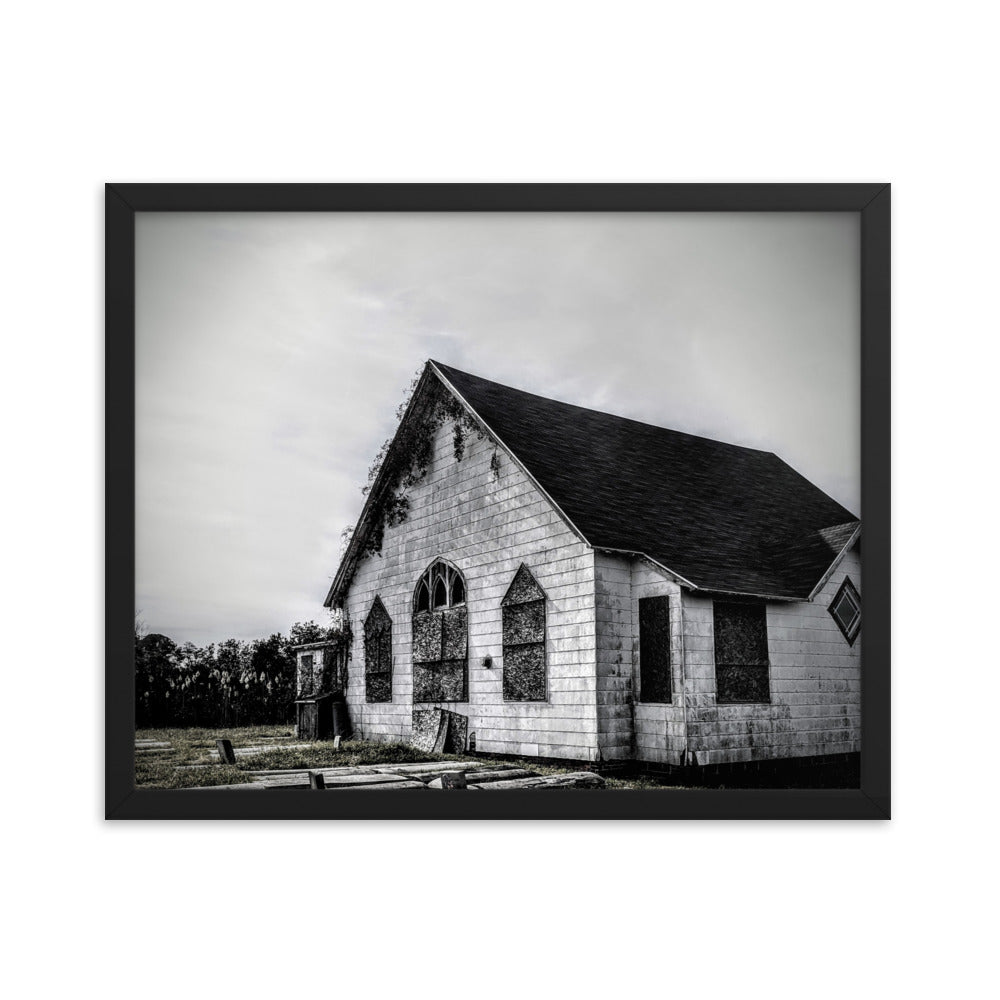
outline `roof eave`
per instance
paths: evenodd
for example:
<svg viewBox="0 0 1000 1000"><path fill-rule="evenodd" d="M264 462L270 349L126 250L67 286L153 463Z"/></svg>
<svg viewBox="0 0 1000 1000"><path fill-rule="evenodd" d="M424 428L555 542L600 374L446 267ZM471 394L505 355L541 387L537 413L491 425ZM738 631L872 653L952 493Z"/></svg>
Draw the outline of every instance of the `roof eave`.
<svg viewBox="0 0 1000 1000"><path fill-rule="evenodd" d="M691 590L700 590L698 586L680 574L666 566L644 552L633 550L611 548L604 546L593 546L595 551L643 559L670 577L680 585Z"/></svg>
<svg viewBox="0 0 1000 1000"><path fill-rule="evenodd" d="M785 594L766 593L749 590L728 590L716 587L700 587L700 593L706 596L715 596L745 598L751 598L759 600L788 603L798 603L806 600L802 596Z"/></svg>
<svg viewBox="0 0 1000 1000"><path fill-rule="evenodd" d="M431 363L427 362L403 414L398 423L390 445L369 491L347 548L344 553L324 602L324 607L331 607L339 599L349 583L365 533L362 529L370 513L376 497L384 487L387 464L400 430L409 417L419 396L431 369Z"/></svg>
<svg viewBox="0 0 1000 1000"><path fill-rule="evenodd" d="M734 597L747 597L771 601L792 603L802 601L803 597L795 595L768 593L744 590L731 590L715 587L699 586L645 553L640 551L611 548L603 546L595 546L595 551L609 553L644 560L666 574L683 587L693 592L697 592L706 596L719 595Z"/></svg>
<svg viewBox="0 0 1000 1000"><path fill-rule="evenodd" d="M823 575L809 594L807 600L812 601L827 583L840 564L847 553L856 543L860 539L862 527L861 522L858 522L857 526L847 541Z"/></svg>

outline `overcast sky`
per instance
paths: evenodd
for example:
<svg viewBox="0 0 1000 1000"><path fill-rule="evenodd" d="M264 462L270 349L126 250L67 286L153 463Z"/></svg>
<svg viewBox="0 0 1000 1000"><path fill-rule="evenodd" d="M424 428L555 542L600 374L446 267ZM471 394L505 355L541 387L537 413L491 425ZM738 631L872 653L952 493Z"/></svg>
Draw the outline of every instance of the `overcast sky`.
<svg viewBox="0 0 1000 1000"><path fill-rule="evenodd" d="M395 428L395 409L414 375L428 358L542 395L775 453L855 513L860 512L859 221L855 214L138 214L136 229L136 460L136 609L147 630L198 643L286 632L295 620L328 621L322 603L336 567L341 529L357 520L370 459Z"/></svg>

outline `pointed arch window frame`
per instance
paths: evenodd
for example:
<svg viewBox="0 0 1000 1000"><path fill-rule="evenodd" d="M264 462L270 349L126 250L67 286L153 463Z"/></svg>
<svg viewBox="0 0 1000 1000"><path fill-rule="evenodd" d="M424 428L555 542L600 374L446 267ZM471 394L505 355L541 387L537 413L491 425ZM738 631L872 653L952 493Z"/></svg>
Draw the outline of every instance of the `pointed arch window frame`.
<svg viewBox="0 0 1000 1000"><path fill-rule="evenodd" d="M392 701L392 619L381 599L380 595L376 594L364 622L365 684L365 703L387 703Z"/></svg>
<svg viewBox="0 0 1000 1000"><path fill-rule="evenodd" d="M414 591L413 612L446 610L466 605L467 592L464 577L459 569L448 561L439 558L433 561L420 577ZM439 602L438 593L443 597Z"/></svg>
<svg viewBox="0 0 1000 1000"><path fill-rule="evenodd" d="M444 558L437 558L422 573L414 589L412 604L412 667L414 703L468 702L468 628L467 583L460 569Z"/></svg>
<svg viewBox="0 0 1000 1000"><path fill-rule="evenodd" d="M503 664L502 690L504 702L543 702L548 700L547 651L547 595L528 566L522 562L515 573L501 602Z"/></svg>

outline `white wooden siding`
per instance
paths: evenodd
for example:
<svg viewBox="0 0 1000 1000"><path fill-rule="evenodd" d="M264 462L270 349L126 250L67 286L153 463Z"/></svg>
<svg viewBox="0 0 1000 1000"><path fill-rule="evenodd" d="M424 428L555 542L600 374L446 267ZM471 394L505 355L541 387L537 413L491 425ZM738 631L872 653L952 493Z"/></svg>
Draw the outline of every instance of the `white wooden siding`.
<svg viewBox="0 0 1000 1000"><path fill-rule="evenodd" d="M705 765L854 752L860 751L861 634L850 647L827 609L847 574L861 591L860 558L856 548L847 555L812 602L767 603L767 619L771 703L764 705L717 705L712 598L693 593L684 594L684 637L688 685L688 741L697 763Z"/></svg>
<svg viewBox="0 0 1000 1000"><path fill-rule="evenodd" d="M470 434L461 463L454 458L450 423L436 434L433 459L425 480L410 491L410 516L399 526L386 528L381 556L366 557L359 564L344 601L353 632L347 697L353 725L364 739L407 740L412 732L411 608L414 589L421 574L435 558L444 558L460 569L466 579L469 628L468 702L436 704L467 715L479 751L597 760L597 714L595 687L594 557L526 477L501 450L499 481L489 466L494 447ZM526 564L546 593L546 659L548 699L544 702L504 702L502 694L502 642L500 602L522 561ZM377 593L392 619L393 672L392 703L366 704L364 694L363 622ZM485 657L492 657L492 668L482 666Z"/></svg>
<svg viewBox="0 0 1000 1000"><path fill-rule="evenodd" d="M607 760L639 759L644 761L680 764L684 748L682 652L681 587L647 561L597 552L595 559L595 582L596 600L598 727L601 758ZM670 704L644 704L640 700L639 598L666 596L670 602L670 639L672 700Z"/></svg>
<svg viewBox="0 0 1000 1000"><path fill-rule="evenodd" d="M827 610L846 575L861 589L860 559L856 549L847 555L812 602L767 603L771 703L766 705L717 705L712 597L685 590L645 560L599 553L595 557L596 683L599 749L602 760L635 759L652 763L681 764L686 747L692 754L692 762L705 765L852 752L860 750L861 635L850 647ZM670 704L643 704L640 699L639 599L654 596L670 597L672 700Z"/></svg>
<svg viewBox="0 0 1000 1000"><path fill-rule="evenodd" d="M499 481L490 468L493 446L470 436L462 462L453 457L451 426L438 431L428 475L412 492L408 521L386 530L382 555L362 559L346 596L345 611L355 635L349 668L348 701L354 727L363 738L401 740L410 738L412 716L411 613L413 590L421 574L435 558L446 558L465 575L469 618L469 701L439 705L466 714L479 751L605 761L627 759L680 765L687 750L702 765L859 751L861 637L849 647L827 609L846 574L861 588L859 552L850 552L812 602L767 603L771 703L766 705L717 705L712 598L685 589L644 559L594 552L571 531L530 481L502 451ZM546 659L548 696L546 702L504 702L502 695L502 639L500 602L521 562L525 562L546 593ZM639 599L656 595L670 598L672 703L643 704L640 697ZM378 593L393 621L393 702L369 705L364 702L363 621Z"/></svg>

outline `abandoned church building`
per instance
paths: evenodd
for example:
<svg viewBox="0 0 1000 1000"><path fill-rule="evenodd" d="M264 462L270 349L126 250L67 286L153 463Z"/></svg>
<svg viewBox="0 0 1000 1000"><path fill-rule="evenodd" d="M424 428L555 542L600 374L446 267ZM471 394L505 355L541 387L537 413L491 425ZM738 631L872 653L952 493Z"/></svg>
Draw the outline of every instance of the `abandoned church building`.
<svg viewBox="0 0 1000 1000"><path fill-rule="evenodd" d="M860 521L773 454L693 436L533 395L430 361L426 365L372 482L361 516L325 601L330 609L342 609L346 706L354 732L365 739L409 741L430 709L445 710L461 721L458 749L599 763L705 766L858 753L860 749L861 624Z"/></svg>

